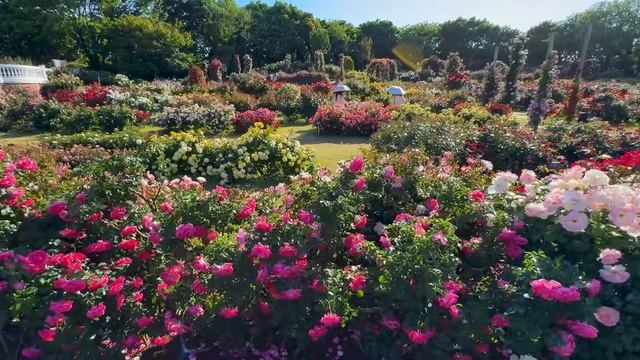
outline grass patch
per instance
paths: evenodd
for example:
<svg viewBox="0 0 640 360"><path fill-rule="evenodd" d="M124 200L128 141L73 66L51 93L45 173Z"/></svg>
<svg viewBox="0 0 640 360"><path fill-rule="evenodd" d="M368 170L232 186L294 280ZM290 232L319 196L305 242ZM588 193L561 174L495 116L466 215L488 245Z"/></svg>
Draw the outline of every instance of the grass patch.
<svg viewBox="0 0 640 360"><path fill-rule="evenodd" d="M283 124L277 131L278 133L290 136L300 141L300 143L308 147L314 154L319 166L334 169L339 161L351 159L355 155L361 154L361 150L370 148L368 141L370 137L358 136L319 135L314 127L308 124Z"/></svg>

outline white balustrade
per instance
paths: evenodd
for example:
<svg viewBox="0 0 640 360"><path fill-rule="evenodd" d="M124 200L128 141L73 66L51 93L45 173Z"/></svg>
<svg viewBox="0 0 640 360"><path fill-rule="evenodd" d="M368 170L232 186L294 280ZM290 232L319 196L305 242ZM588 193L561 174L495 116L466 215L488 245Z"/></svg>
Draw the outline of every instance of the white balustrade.
<svg viewBox="0 0 640 360"><path fill-rule="evenodd" d="M0 64L0 84L42 84L48 82L46 71L44 67L22 65L4 64Z"/></svg>

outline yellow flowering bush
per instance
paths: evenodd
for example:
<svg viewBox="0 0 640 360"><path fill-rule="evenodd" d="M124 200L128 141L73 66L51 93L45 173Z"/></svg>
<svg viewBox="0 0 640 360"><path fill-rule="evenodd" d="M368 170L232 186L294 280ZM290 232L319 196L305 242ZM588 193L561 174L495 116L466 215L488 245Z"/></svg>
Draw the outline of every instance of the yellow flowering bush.
<svg viewBox="0 0 640 360"><path fill-rule="evenodd" d="M207 139L201 131L194 131L177 133L173 132L168 135L152 137L145 148L141 151L144 158L150 160L152 170L167 176L185 175L206 177L211 180L215 179L223 183L228 183L243 179L258 179L275 176L283 176L294 175L313 168L312 154L297 141L275 133L272 129L263 127L262 123L258 123L240 138L231 139L225 138Z"/></svg>

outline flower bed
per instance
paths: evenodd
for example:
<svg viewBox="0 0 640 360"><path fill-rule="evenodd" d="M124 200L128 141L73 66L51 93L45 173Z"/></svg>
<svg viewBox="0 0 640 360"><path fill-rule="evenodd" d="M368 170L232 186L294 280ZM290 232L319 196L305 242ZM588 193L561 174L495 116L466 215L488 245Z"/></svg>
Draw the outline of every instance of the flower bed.
<svg viewBox="0 0 640 360"><path fill-rule="evenodd" d="M258 124L247 133L238 139L205 139L202 133L191 132L183 133L172 133L166 136L152 137L138 155L148 161L152 170L167 176L185 175L200 176L218 180L224 183L252 179L264 179L274 176L287 176L297 174L312 167L311 156L308 150L302 147L299 142L276 134L270 129L262 129L262 125Z"/></svg>
<svg viewBox="0 0 640 360"><path fill-rule="evenodd" d="M319 107L315 115L310 119L310 123L316 127L321 132L348 135L370 135L376 132L381 125L391 119L392 115L392 108L386 107L382 104L373 102L363 102L361 103L353 103L328 105Z"/></svg>
<svg viewBox="0 0 640 360"><path fill-rule="evenodd" d="M236 113L234 121L234 126L236 133L241 134L246 132L257 123L261 123L266 126L270 126L276 128L280 126L280 124L277 118L277 114L275 112L265 108L260 108L254 111L250 110L243 112Z"/></svg>
<svg viewBox="0 0 640 360"><path fill-rule="evenodd" d="M637 356L630 339L638 335L633 309L637 307L638 278L627 270L640 261L636 239L640 228L637 213L638 187L623 180L613 183L605 172L574 167L542 180L530 171L492 174L488 163L472 159L460 167L450 154L431 160L413 150L394 156L357 157L343 164L335 177L324 171L296 176L288 187L283 184L250 194L218 186L210 190L188 177L168 182L157 181L128 158L113 159L62 192L55 182L42 194L29 184L35 175L46 179L54 169L41 167L28 157L9 158L3 151L0 184L5 232L0 239L0 312L9 320L2 329L12 356L18 352L30 360L47 356L121 358L178 341L187 353L204 343L197 356L252 356L249 351L328 355L339 350L349 358L389 358L401 353L412 358L498 358L516 356L594 358L612 352L618 356ZM175 135L152 141L170 153L174 147L195 146L202 142L196 135ZM240 141L267 144L276 139L252 131ZM193 157L185 152L176 158ZM29 202L36 194L40 202Z"/></svg>

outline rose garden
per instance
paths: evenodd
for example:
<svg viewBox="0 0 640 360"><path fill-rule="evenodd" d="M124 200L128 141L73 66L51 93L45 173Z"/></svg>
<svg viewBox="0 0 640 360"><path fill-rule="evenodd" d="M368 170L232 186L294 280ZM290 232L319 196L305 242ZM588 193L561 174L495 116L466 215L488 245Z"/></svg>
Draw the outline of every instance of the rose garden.
<svg viewBox="0 0 640 360"><path fill-rule="evenodd" d="M353 45L334 53L333 27L312 18L306 57L293 45L280 60L269 62L251 37L229 52L224 49L201 56L197 34L189 22L154 21L146 14L117 14L96 29L146 34L173 51L159 49L143 68L115 53L127 43L111 34L95 33L111 46L98 67L87 50L78 61L50 70L35 89L21 85L0 87L0 287L0 359L512 359L635 359L640 357L640 105L640 29L629 30L636 40L627 58L605 58L601 24L596 23L586 57L563 43L562 34L532 62L534 33L507 34L498 51L488 48L486 64L461 51L424 51L413 61L402 48L411 31L401 29L392 55L376 56L376 36L368 36L362 24ZM616 15L618 5L640 10L638 0L607 3L555 25L575 32L579 46L588 27L579 24L600 14ZM236 6L234 11L248 13L254 24L274 11L301 11L287 4ZM0 61L29 68L31 61L14 56Z"/></svg>

